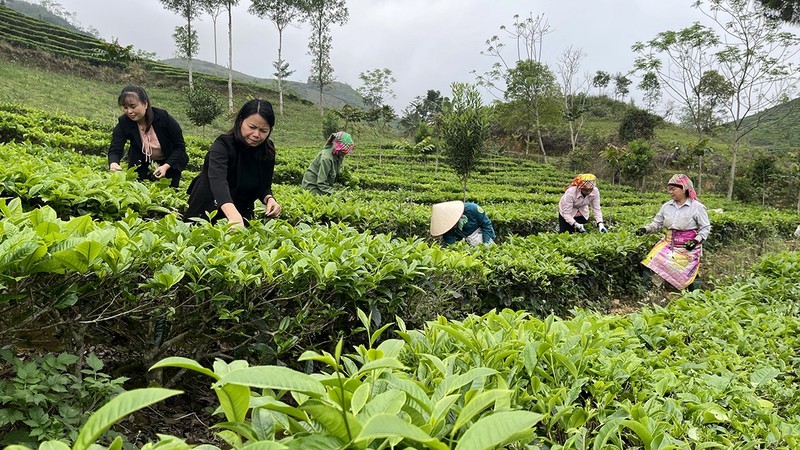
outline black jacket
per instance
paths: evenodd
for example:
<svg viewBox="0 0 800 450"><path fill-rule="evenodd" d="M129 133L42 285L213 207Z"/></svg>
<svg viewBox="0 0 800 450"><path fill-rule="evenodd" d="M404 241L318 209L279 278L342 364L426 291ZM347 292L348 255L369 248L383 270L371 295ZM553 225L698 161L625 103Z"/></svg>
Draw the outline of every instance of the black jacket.
<svg viewBox="0 0 800 450"><path fill-rule="evenodd" d="M185 218L204 217L206 213L216 210L225 203L233 203L245 219L252 219L254 211L254 202L272 194L272 182L275 160L274 144L268 138L260 147L252 148L236 140L232 134L222 134L215 140L206 156L200 173L196 176L187 189L189 196L188 207L185 213ZM240 153L241 151L256 152L258 183L255 192L239 193ZM214 219L224 218L221 210Z"/></svg>
<svg viewBox="0 0 800 450"><path fill-rule="evenodd" d="M153 107L154 117L152 126L166 158L165 162L170 164L171 169L180 172L185 168L188 162L186 147L181 128L177 121L164 110ZM142 142L137 123L133 121L126 114L119 117L118 122L113 131L111 143L108 152L108 163L120 163L126 142L131 143L128 155L128 164L132 167L141 165L145 163L142 151Z"/></svg>

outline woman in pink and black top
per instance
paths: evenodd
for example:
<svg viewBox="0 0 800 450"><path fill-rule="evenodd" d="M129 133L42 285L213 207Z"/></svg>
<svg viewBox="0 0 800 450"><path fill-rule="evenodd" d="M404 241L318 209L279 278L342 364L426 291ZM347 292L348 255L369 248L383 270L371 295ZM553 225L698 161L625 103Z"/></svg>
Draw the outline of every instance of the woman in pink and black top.
<svg viewBox="0 0 800 450"><path fill-rule="evenodd" d="M134 86L125 86L118 97L118 103L124 113L120 116L112 134L112 140L108 151L109 171L122 171L120 163L124 153L126 143L130 142L128 154L128 165L136 168L140 180L168 178L172 187L177 188L181 177L181 172L189 162L182 130L177 121L164 110L152 107L149 97L142 87ZM155 162L155 168L151 171L150 166Z"/></svg>
<svg viewBox="0 0 800 450"><path fill-rule="evenodd" d="M571 185L567 187L559 202L559 232L586 232L585 224L587 223L590 212L594 215L598 230L602 233L606 233L607 229L603 224L603 218L600 203L600 195L596 185L596 176L592 174L580 174L574 178Z"/></svg>

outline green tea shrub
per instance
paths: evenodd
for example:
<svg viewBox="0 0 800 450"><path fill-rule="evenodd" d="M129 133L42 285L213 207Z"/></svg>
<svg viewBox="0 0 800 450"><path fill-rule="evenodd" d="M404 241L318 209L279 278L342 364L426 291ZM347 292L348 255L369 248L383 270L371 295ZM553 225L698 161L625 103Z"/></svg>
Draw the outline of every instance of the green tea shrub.
<svg viewBox="0 0 800 450"><path fill-rule="evenodd" d="M5 435L0 444L25 443L35 444L49 440L74 440L91 413L123 390L122 385L128 379L124 377L114 378L103 372L104 363L92 353L85 358L85 365L78 373L74 374L79 357L67 353L51 354L21 359L8 350L0 350L0 359L8 368L10 375L0 377L0 434Z"/></svg>

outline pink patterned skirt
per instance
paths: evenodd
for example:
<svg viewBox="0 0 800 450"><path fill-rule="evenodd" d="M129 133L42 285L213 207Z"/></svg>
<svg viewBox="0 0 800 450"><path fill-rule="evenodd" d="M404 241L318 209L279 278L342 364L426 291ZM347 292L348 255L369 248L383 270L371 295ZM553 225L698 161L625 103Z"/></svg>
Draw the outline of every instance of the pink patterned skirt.
<svg viewBox="0 0 800 450"><path fill-rule="evenodd" d="M684 248L686 242L693 239L697 236L696 230L667 230L666 234L651 250L642 262L646 266L676 288L682 290L691 284L696 277L699 269L700 257L702 253L702 245L690 251Z"/></svg>

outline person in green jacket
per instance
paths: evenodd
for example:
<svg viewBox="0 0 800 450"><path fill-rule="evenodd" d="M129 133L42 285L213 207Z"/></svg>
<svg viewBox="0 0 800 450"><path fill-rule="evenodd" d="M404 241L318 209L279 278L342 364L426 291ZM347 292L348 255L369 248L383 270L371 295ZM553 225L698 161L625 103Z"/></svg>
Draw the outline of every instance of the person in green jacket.
<svg viewBox="0 0 800 450"><path fill-rule="evenodd" d="M353 151L354 145L351 135L342 131L340 131L331 135L323 148L311 163L304 175L301 185L303 189L308 190L315 194L330 194L334 192L333 184L340 171L345 156Z"/></svg>

